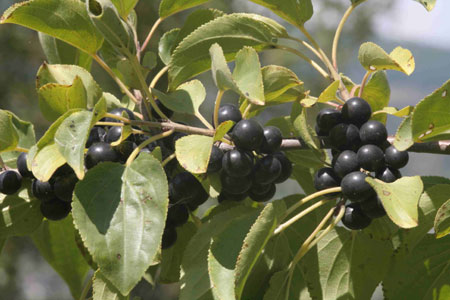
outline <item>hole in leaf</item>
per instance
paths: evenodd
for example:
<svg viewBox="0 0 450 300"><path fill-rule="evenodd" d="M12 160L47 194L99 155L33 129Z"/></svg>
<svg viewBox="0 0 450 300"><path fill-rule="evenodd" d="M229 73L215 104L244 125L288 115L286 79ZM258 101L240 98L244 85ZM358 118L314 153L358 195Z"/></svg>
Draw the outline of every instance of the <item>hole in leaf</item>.
<svg viewBox="0 0 450 300"><path fill-rule="evenodd" d="M442 94L442 97L446 97L448 92L446 91L448 90L444 90Z"/></svg>
<svg viewBox="0 0 450 300"><path fill-rule="evenodd" d="M94 0L89 0L89 11L96 16L100 16L102 13L102 8L99 2L98 2Z"/></svg>

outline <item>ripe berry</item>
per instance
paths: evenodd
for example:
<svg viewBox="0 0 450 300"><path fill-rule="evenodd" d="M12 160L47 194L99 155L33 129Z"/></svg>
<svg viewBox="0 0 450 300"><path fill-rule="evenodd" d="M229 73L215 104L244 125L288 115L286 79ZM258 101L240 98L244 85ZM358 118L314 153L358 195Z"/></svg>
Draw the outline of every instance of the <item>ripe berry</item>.
<svg viewBox="0 0 450 300"><path fill-rule="evenodd" d="M95 143L88 149L85 160L85 164L87 169L91 169L96 165L101 162L111 161L112 162L118 162L120 158L118 153L107 143L103 142L98 142L100 143Z"/></svg>
<svg viewBox="0 0 450 300"><path fill-rule="evenodd" d="M166 224L167 224L174 227L181 226L187 222L189 218L189 212L187 208L184 204L178 204L171 206L168 210L167 219Z"/></svg>
<svg viewBox="0 0 450 300"><path fill-rule="evenodd" d="M223 172L221 176L222 189L227 192L234 195L237 194L242 194L246 192L250 189L252 185L252 180L248 177L232 177Z"/></svg>
<svg viewBox="0 0 450 300"><path fill-rule="evenodd" d="M384 182L389 183L391 183L402 177L402 176L399 170L388 167L387 167L382 170L376 173L376 177Z"/></svg>
<svg viewBox="0 0 450 300"><path fill-rule="evenodd" d="M257 188L253 189L252 187L249 192L249 196L253 201L260 202L265 202L270 200L274 196L276 192L276 188L275 184L269 184L268 186L268 190L264 192L263 192L266 188L261 189L263 190L258 190Z"/></svg>
<svg viewBox="0 0 450 300"><path fill-rule="evenodd" d="M253 158L251 154L243 150L235 149L227 152L223 155L222 164L223 170L230 176L237 177L241 177L249 175L252 171L253 167Z"/></svg>
<svg viewBox="0 0 450 300"><path fill-rule="evenodd" d="M248 120L242 120L236 124L232 132L232 138L237 147L242 149L251 151L252 150L257 150L261 145L263 141L264 137L264 133L262 128L257 121L252 119Z"/></svg>
<svg viewBox="0 0 450 300"><path fill-rule="evenodd" d="M354 230L364 229L365 228L369 226L371 222L370 218L364 214L359 203L353 203L346 205L344 215L342 219L342 223L348 228Z"/></svg>
<svg viewBox="0 0 450 300"><path fill-rule="evenodd" d="M66 176L62 176L58 177L54 180L53 187L54 195L59 199L63 201L71 203L72 199L73 192L78 181L77 177L73 174L72 175Z"/></svg>
<svg viewBox="0 0 450 300"><path fill-rule="evenodd" d="M114 148L116 152L117 152L119 156L119 160L121 163L125 163L128 158L131 154L137 147L136 143L129 141L125 140L127 141L124 141Z"/></svg>
<svg viewBox="0 0 450 300"><path fill-rule="evenodd" d="M40 208L41 212L43 216L50 220L56 221L59 220L63 219L68 216L71 210L71 206L70 203L62 201L57 198L54 198L48 201L42 202L41 201Z"/></svg>
<svg viewBox="0 0 450 300"><path fill-rule="evenodd" d="M224 154L222 150L218 147L217 146L213 146L212 149L209 162L207 171L208 173L212 173L219 172L222 168L222 162Z"/></svg>
<svg viewBox="0 0 450 300"><path fill-rule="evenodd" d="M69 164L66 163L60 167L54 172L53 177L62 176L72 174L74 174L74 172L72 168L71 168Z"/></svg>
<svg viewBox="0 0 450 300"><path fill-rule="evenodd" d="M236 123L240 122L242 119L242 115L238 107L232 104L225 104L219 108L218 117L218 123L220 124L226 121L230 120L235 122Z"/></svg>
<svg viewBox="0 0 450 300"><path fill-rule="evenodd" d="M332 168L322 168L315 173L314 180L314 185L316 190L318 191L339 186L339 179Z"/></svg>
<svg viewBox="0 0 450 300"><path fill-rule="evenodd" d="M317 127L322 135L327 135L334 126L343 122L341 112L337 110L329 108L326 108L321 110L318 114L316 118L316 123Z"/></svg>
<svg viewBox="0 0 450 300"><path fill-rule="evenodd" d="M274 182L275 183L281 183L285 181L291 176L292 172L292 164L291 162L286 156L283 152L278 152L274 154L274 158L275 156L281 164L281 172L280 174Z"/></svg>
<svg viewBox="0 0 450 300"><path fill-rule="evenodd" d="M342 152L334 159L333 165L333 169L337 175L341 178L350 173L359 170L359 166L358 162L357 155L354 151L346 150Z"/></svg>
<svg viewBox="0 0 450 300"><path fill-rule="evenodd" d="M364 214L370 218L373 219L382 217L386 215L386 212L383 206L381 201L378 196L374 196L360 203L360 206Z"/></svg>
<svg viewBox="0 0 450 300"><path fill-rule="evenodd" d="M218 197L218 202L221 203L227 201L231 201L238 202L242 201L249 196L247 192L240 194L231 194L225 191L221 191L220 195Z"/></svg>
<svg viewBox="0 0 450 300"><path fill-rule="evenodd" d="M341 185L343 195L352 201L362 201L375 195L375 192L369 184L364 180L367 176L366 174L358 171L347 174L342 180Z"/></svg>
<svg viewBox="0 0 450 300"><path fill-rule="evenodd" d="M384 158L384 154L382 150L378 146L372 145L364 145L358 150L357 155L358 162L361 167L366 170L371 171L377 171L383 168L385 163Z"/></svg>
<svg viewBox="0 0 450 300"><path fill-rule="evenodd" d="M386 140L388 135L386 127L380 122L373 120L369 120L369 121L363 124L360 129L360 138L363 144L383 145L383 144Z"/></svg>
<svg viewBox="0 0 450 300"><path fill-rule="evenodd" d="M22 177L18 172L11 170L7 170L0 174L0 193L4 194L9 195L15 194L20 188L22 183Z"/></svg>
<svg viewBox="0 0 450 300"><path fill-rule="evenodd" d="M398 169L402 168L407 165L409 159L409 155L407 151L401 151L397 150L394 146L389 146L385 151L385 158L386 164L396 169Z"/></svg>
<svg viewBox="0 0 450 300"><path fill-rule="evenodd" d="M103 142L105 141L106 133L105 129L102 127L96 127L98 126L91 128L85 147L88 148L93 144L97 142Z"/></svg>
<svg viewBox="0 0 450 300"><path fill-rule="evenodd" d="M191 173L187 172L181 172L173 177L169 184L169 198L172 203L177 203L197 196L200 192L204 190L201 184Z"/></svg>
<svg viewBox="0 0 450 300"><path fill-rule="evenodd" d="M118 141L122 135L123 127L117 126L112 126L108 131L105 138L105 142L110 143L112 143ZM134 135L130 134L126 139L126 141L130 141L134 142L135 140Z"/></svg>
<svg viewBox="0 0 450 300"><path fill-rule="evenodd" d="M169 150L174 151L175 149L175 144L177 140L188 135L186 133L178 132L177 132L167 137L162 140L164 144Z"/></svg>
<svg viewBox="0 0 450 300"><path fill-rule="evenodd" d="M126 112L125 117L127 117L126 115L128 114L128 118L131 120L136 120L136 118L133 112L130 110L126 108L117 108L112 110L108 113L121 117L122 117L122 112L124 111ZM121 121L111 118L107 117L103 119L106 122L113 122L117 123Z"/></svg>
<svg viewBox="0 0 450 300"><path fill-rule="evenodd" d="M35 179L32 183L32 194L38 199L44 202L52 199L55 198L54 190L53 189L53 185L49 182L43 182L39 180Z"/></svg>
<svg viewBox="0 0 450 300"><path fill-rule="evenodd" d="M185 200L185 202L187 206L190 211L195 211L198 207L206 202L209 198L209 194L205 191L201 185L200 184L200 188L198 189L196 194L189 198Z"/></svg>
<svg viewBox="0 0 450 300"><path fill-rule="evenodd" d="M359 129L355 125L351 124L347 124L341 123L332 128L329 135L330 139L330 143L332 148L342 151L343 150L352 150L356 151L359 147L361 143L359 132Z"/></svg>
<svg viewBox="0 0 450 300"><path fill-rule="evenodd" d="M319 128L317 124L315 126L315 131L317 135L317 136L321 137L325 137L328 136L329 132L326 132Z"/></svg>
<svg viewBox="0 0 450 300"><path fill-rule="evenodd" d="M355 97L350 99L343 105L342 110L342 115L344 122L355 125L359 127L369 120L371 116L372 111L370 105L362 98Z"/></svg>
<svg viewBox="0 0 450 300"><path fill-rule="evenodd" d="M282 167L280 162L275 156L271 155L267 155L256 162L254 167L253 178L253 182L261 184L268 184L272 183L280 176Z"/></svg>
<svg viewBox="0 0 450 300"><path fill-rule="evenodd" d="M161 248L164 249L170 248L170 247L174 245L177 239L177 232L174 226L166 226L163 233L162 240Z"/></svg>
<svg viewBox="0 0 450 300"><path fill-rule="evenodd" d="M262 144L260 148L260 152L269 154L277 151L280 149L282 141L282 135L281 131L277 127L271 126L266 126L268 127L264 127L263 132L264 136Z"/></svg>
<svg viewBox="0 0 450 300"><path fill-rule="evenodd" d="M28 169L27 162L27 153L22 153L18 156L17 161L17 166L18 170L22 177L34 178L32 172Z"/></svg>

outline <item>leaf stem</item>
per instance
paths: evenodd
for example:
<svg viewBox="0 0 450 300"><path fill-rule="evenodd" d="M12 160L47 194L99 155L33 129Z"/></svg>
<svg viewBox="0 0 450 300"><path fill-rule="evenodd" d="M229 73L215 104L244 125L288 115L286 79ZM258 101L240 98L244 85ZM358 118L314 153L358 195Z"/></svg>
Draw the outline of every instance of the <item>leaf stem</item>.
<svg viewBox="0 0 450 300"><path fill-rule="evenodd" d="M246 119L252 107L252 103L248 103L248 105L245 110L242 116L243 119Z"/></svg>
<svg viewBox="0 0 450 300"><path fill-rule="evenodd" d="M372 71L367 71L363 78L362 82L361 83L358 95L358 97L362 97L363 91L372 73Z"/></svg>
<svg viewBox="0 0 450 300"><path fill-rule="evenodd" d="M218 116L221 103L221 102L224 92L223 90L218 90L218 91L215 102L214 111L214 119L213 121L215 128L218 128L219 124L218 120Z"/></svg>
<svg viewBox="0 0 450 300"><path fill-rule="evenodd" d="M165 66L158 72L152 80L149 86L150 90L151 89L155 87L157 83L164 74L168 71L169 67L167 66Z"/></svg>
<svg viewBox="0 0 450 300"><path fill-rule="evenodd" d="M17 147L13 150L16 151L26 153L30 152L29 151L29 149L26 149L21 147Z"/></svg>
<svg viewBox="0 0 450 300"><path fill-rule="evenodd" d="M323 60L323 59L321 55L312 45L305 41L295 37L290 36L286 38L295 41L299 43L305 47L309 50L318 58L325 64L327 63Z"/></svg>
<svg viewBox="0 0 450 300"><path fill-rule="evenodd" d="M318 197L329 194L334 193L341 192L341 188L339 187L333 187L335 188L331 188L316 192L303 198L303 199L299 201L288 209L285 214L285 218L291 214L301 206L306 203Z"/></svg>
<svg viewBox="0 0 450 300"><path fill-rule="evenodd" d="M176 158L176 154L174 153L172 154L162 161L161 165L164 167L165 166L172 160L175 158Z"/></svg>
<svg viewBox="0 0 450 300"><path fill-rule="evenodd" d="M143 142L135 149L133 151L130 155L126 162L126 166L130 166L131 164L135 159L141 150L148 145L153 142L171 135L174 131L173 129L156 135L148 139Z"/></svg>
<svg viewBox="0 0 450 300"><path fill-rule="evenodd" d="M204 117L200 112L197 112L195 115L202 123L204 126L211 130L214 130L214 128Z"/></svg>
<svg viewBox="0 0 450 300"><path fill-rule="evenodd" d="M93 275L86 283L84 287L80 296L79 300L85 300L93 284Z"/></svg>
<svg viewBox="0 0 450 300"><path fill-rule="evenodd" d="M137 104L139 104L139 102L136 98L129 90L127 86L117 77L109 66L96 54L90 56L105 70L118 85L131 100Z"/></svg>
<svg viewBox="0 0 450 300"><path fill-rule="evenodd" d="M148 34L146 38L139 51L142 53L145 50L154 34L156 31L156 30L160 24L164 19L160 18L158 18L153 25Z"/></svg>
<svg viewBox="0 0 450 300"><path fill-rule="evenodd" d="M4 162L1 156L0 157L0 169L5 170L9 169L8 168Z"/></svg>

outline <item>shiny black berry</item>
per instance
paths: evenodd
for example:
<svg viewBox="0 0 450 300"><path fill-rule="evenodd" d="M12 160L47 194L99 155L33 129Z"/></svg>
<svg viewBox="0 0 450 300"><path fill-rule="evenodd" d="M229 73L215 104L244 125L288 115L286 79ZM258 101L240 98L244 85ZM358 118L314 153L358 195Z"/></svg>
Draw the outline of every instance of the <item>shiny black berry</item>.
<svg viewBox="0 0 450 300"><path fill-rule="evenodd" d="M358 230L363 229L369 226L371 222L370 218L364 214L361 208L360 203L351 203L347 205L346 206L344 215L342 219L342 223L348 228L352 230Z"/></svg>
<svg viewBox="0 0 450 300"><path fill-rule="evenodd" d="M87 169L92 168L99 163L108 161L113 162L118 162L120 158L119 154L112 148L110 144L104 142L100 142L92 145L88 150L85 159L85 164Z"/></svg>
<svg viewBox="0 0 450 300"><path fill-rule="evenodd" d="M321 135L327 135L334 126L343 122L342 115L340 111L334 109L328 108L323 108L318 114L316 118L316 124Z"/></svg>
<svg viewBox="0 0 450 300"><path fill-rule="evenodd" d="M362 172L357 171L347 174L342 180L341 182L342 194L350 200L355 202L362 201L371 197L375 195L375 192L369 184L364 179L368 176Z"/></svg>
<svg viewBox="0 0 450 300"><path fill-rule="evenodd" d="M358 150L357 155L358 162L361 167L366 170L375 172L381 169L385 166L384 154L382 150L378 146L372 145L364 145Z"/></svg>
<svg viewBox="0 0 450 300"><path fill-rule="evenodd" d="M221 175L221 177L222 189L227 192L234 195L246 193L251 188L252 184L252 180L248 177L234 177L227 175L224 171Z"/></svg>
<svg viewBox="0 0 450 300"><path fill-rule="evenodd" d="M218 197L218 201L219 203L228 202L240 202L247 198L248 197L248 193L247 192L240 194L231 194L225 191L221 191L220 195Z"/></svg>
<svg viewBox="0 0 450 300"><path fill-rule="evenodd" d="M270 184L269 183L268 188L263 188L259 190L255 188L250 189L249 193L249 197L254 201L259 202L266 202L273 198L276 192L276 188L275 184Z"/></svg>
<svg viewBox="0 0 450 300"><path fill-rule="evenodd" d="M389 146L385 151L385 158L386 164L392 167L393 168L398 169L402 168L407 165L409 159L409 155L407 151L401 151L397 150L394 146Z"/></svg>
<svg viewBox="0 0 450 300"><path fill-rule="evenodd" d="M43 216L50 220L56 221L59 220L63 219L68 216L71 210L71 206L69 202L65 202L57 198L53 198L53 199L43 202L41 202L40 207L41 212Z"/></svg>
<svg viewBox="0 0 450 300"><path fill-rule="evenodd" d="M183 204L178 204L171 206L168 210L167 219L166 223L174 227L181 226L187 222L189 218L189 212L187 207Z"/></svg>
<svg viewBox="0 0 450 300"><path fill-rule="evenodd" d="M161 248L163 249L167 249L173 246L175 243L177 239L177 232L175 227L173 226L166 226L163 233L162 240Z"/></svg>
<svg viewBox="0 0 450 300"><path fill-rule="evenodd" d="M4 194L9 195L15 194L20 188L22 184L22 176L17 172L13 170L7 170L0 174L0 193Z"/></svg>
<svg viewBox="0 0 450 300"><path fill-rule="evenodd" d="M253 182L261 184L269 184L275 182L281 174L282 167L280 162L274 155L268 155L256 161L253 172Z"/></svg>
<svg viewBox="0 0 450 300"><path fill-rule="evenodd" d="M386 140L388 135L387 130L384 124L380 122L373 120L369 120L369 121L363 124L360 129L360 138L362 143L364 144L383 145L383 144Z"/></svg>
<svg viewBox="0 0 450 300"><path fill-rule="evenodd" d="M322 168L315 173L314 180L314 185L316 190L318 191L339 186L340 180L338 176L337 176L332 168Z"/></svg>
<svg viewBox="0 0 450 300"><path fill-rule="evenodd" d="M199 206L205 203L209 198L209 194L205 191L201 185L200 186L195 195L185 200L185 203L190 211L192 211L196 210Z"/></svg>
<svg viewBox="0 0 450 300"><path fill-rule="evenodd" d="M190 199L194 198L196 196L202 191L204 190L201 184L191 173L187 172L181 172L173 177L169 184L169 198L171 203L176 203Z"/></svg>
<svg viewBox="0 0 450 300"><path fill-rule="evenodd" d="M355 125L359 127L369 120L371 116L372 112L370 105L362 98L355 97L350 99L343 105L342 110L342 115L344 122Z"/></svg>
<svg viewBox="0 0 450 300"><path fill-rule="evenodd" d="M114 148L115 150L119 155L119 160L121 163L125 163L128 158L131 154L137 147L136 143L129 141L125 140L127 141L124 141Z"/></svg>
<svg viewBox="0 0 450 300"><path fill-rule="evenodd" d="M218 123L220 124L224 122L229 120L233 121L237 123L242 120L242 115L238 107L232 104L225 104L219 108L218 117Z"/></svg>
<svg viewBox="0 0 450 300"><path fill-rule="evenodd" d="M98 126L94 127L90 130L89 136L86 143L86 148L88 148L93 144L99 142L103 142L105 141L106 133L105 129L102 127L96 127Z"/></svg>
<svg viewBox="0 0 450 300"><path fill-rule="evenodd" d="M355 125L351 124L347 124L341 123L332 128L329 135L331 147L337 150L343 151L344 150L351 150L356 151L360 147L361 143L359 132L359 129Z"/></svg>
<svg viewBox="0 0 450 300"><path fill-rule="evenodd" d="M126 111L125 117L127 117L127 114L130 120L136 120L136 118L133 112L130 110L126 108L117 108L112 110L108 113L121 117L122 117L122 112ZM119 120L107 117L103 119L106 122L116 122L116 123L120 122Z"/></svg>
<svg viewBox="0 0 450 300"><path fill-rule="evenodd" d="M382 217L386 215L386 212L383 206L381 201L378 196L374 196L360 203L361 208L364 214L370 218L373 219Z"/></svg>
<svg viewBox="0 0 450 300"><path fill-rule="evenodd" d="M22 153L18 156L17 161L17 166L18 170L22 177L34 178L32 172L28 169L27 162L27 153Z"/></svg>
<svg viewBox="0 0 450 300"><path fill-rule="evenodd" d="M252 171L253 167L253 158L251 154L243 150L235 149L227 152L223 155L222 164L223 169L229 176L236 177L241 177L249 175Z"/></svg>
<svg viewBox="0 0 450 300"><path fill-rule="evenodd" d="M78 181L78 179L73 173L72 175L64 176L57 177L54 181L53 186L54 195L59 199L66 202L71 202L72 198L73 192Z"/></svg>
<svg viewBox="0 0 450 300"><path fill-rule="evenodd" d="M274 182L275 183L281 183L285 181L291 176L293 167L291 162L286 156L283 152L278 152L274 154L274 158L275 156L281 164L281 172L280 174Z"/></svg>
<svg viewBox="0 0 450 300"><path fill-rule="evenodd" d="M252 119L247 120L242 120L236 124L232 132L232 138L237 147L242 149L251 151L252 150L258 150L262 143L264 138L264 134L263 129L259 123Z"/></svg>
<svg viewBox="0 0 450 300"><path fill-rule="evenodd" d="M217 146L213 146L211 152L210 159L208 165L207 171L208 173L212 173L219 172L222 168L222 161L224 154L222 150L218 147Z"/></svg>
<svg viewBox="0 0 450 300"><path fill-rule="evenodd" d="M279 150L281 146L282 140L282 134L280 130L276 127L274 126L268 126L263 128L264 137L263 140L260 150L261 153L266 153L268 154L273 153Z"/></svg>
<svg viewBox="0 0 450 300"><path fill-rule="evenodd" d="M380 171L376 173L376 177L384 182L389 183L391 183L402 177L402 176L399 170L388 167L386 167Z"/></svg>
<svg viewBox="0 0 450 300"><path fill-rule="evenodd" d="M333 169L337 175L341 178L342 178L346 175L352 172L357 171L360 169L356 153L350 150L346 150L342 152L334 159L333 165Z"/></svg>
<svg viewBox="0 0 450 300"><path fill-rule="evenodd" d="M32 183L32 194L38 199L44 202L52 199L56 197L55 196L52 183L50 182L45 182L35 179Z"/></svg>

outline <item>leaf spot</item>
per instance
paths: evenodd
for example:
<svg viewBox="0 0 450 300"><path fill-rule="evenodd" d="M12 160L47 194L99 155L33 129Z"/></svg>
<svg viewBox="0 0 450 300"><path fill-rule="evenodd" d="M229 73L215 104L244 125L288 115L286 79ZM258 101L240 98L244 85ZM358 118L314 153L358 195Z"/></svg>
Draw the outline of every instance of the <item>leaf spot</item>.
<svg viewBox="0 0 450 300"><path fill-rule="evenodd" d="M121 258L121 254L119 254L121 253L117 254L117 259L120 260Z"/></svg>
<svg viewBox="0 0 450 300"><path fill-rule="evenodd" d="M434 128L434 124L432 123L429 124L429 129L433 129Z"/></svg>
<svg viewBox="0 0 450 300"><path fill-rule="evenodd" d="M369 69L373 71L377 70L376 69L374 66L370 66Z"/></svg>
<svg viewBox="0 0 450 300"><path fill-rule="evenodd" d="M384 190L383 190L383 195L388 196L392 194L388 191Z"/></svg>
<svg viewBox="0 0 450 300"><path fill-rule="evenodd" d="M446 97L448 93L447 90L444 90L442 94L442 97Z"/></svg>

